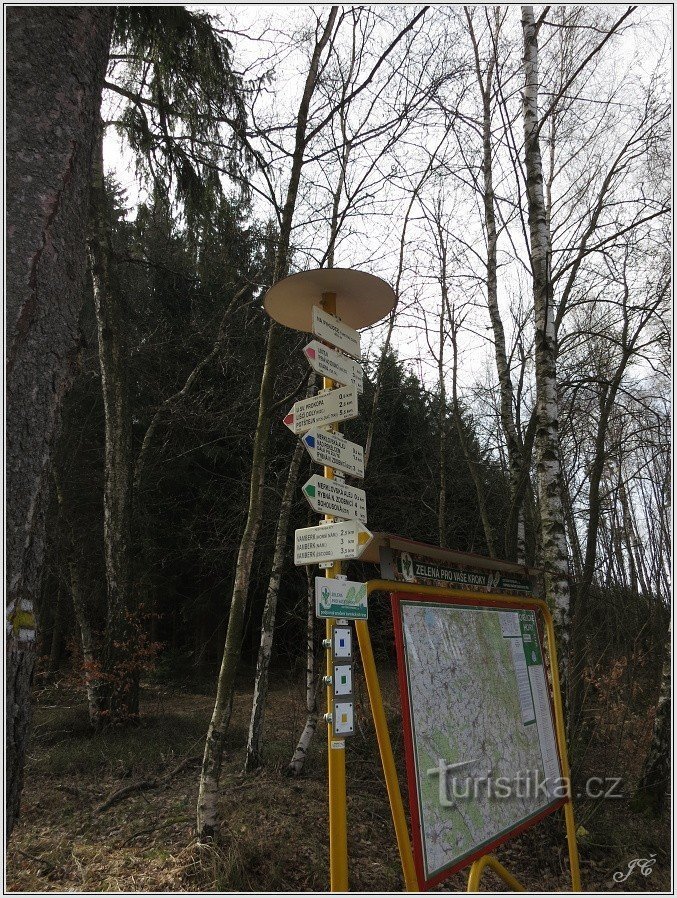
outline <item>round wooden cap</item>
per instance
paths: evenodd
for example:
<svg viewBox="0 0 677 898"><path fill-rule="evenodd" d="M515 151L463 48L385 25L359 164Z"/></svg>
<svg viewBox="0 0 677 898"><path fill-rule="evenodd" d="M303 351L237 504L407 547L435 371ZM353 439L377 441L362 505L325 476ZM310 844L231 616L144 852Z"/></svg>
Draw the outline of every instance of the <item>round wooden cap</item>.
<svg viewBox="0 0 677 898"><path fill-rule="evenodd" d="M351 269L332 268L311 270L297 273L278 282L267 291L264 301L265 310L274 320L287 327L311 333L312 323L312 307L321 305L322 293L336 293L336 316L348 326L357 329L373 324L388 314L394 306L396 297L390 285L380 278L362 271Z"/></svg>

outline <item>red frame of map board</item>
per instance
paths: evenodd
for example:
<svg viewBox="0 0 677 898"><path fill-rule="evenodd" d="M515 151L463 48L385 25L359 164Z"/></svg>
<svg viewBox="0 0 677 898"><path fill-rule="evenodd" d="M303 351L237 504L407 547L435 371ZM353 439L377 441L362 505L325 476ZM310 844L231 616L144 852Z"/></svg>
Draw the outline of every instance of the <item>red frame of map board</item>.
<svg viewBox="0 0 677 898"><path fill-rule="evenodd" d="M468 866L480 857L490 853L498 846L535 825L547 816L553 813L569 801L568 796L558 799L487 844L446 867L429 878L425 874L418 789L418 783L413 736L413 730L407 683L406 662L400 608L401 602L471 606L534 611L537 617L541 609L537 604L523 600L511 601L511 597L473 598L462 596L441 596L410 592L403 593L391 592L391 599L398 669L398 679L402 710L403 728L414 862L419 889L427 890L441 883L455 873ZM551 691L548 687L548 695L553 724L555 720ZM545 657L539 628L537 628L541 657ZM561 768L561 757L558 743L555 738L558 760Z"/></svg>

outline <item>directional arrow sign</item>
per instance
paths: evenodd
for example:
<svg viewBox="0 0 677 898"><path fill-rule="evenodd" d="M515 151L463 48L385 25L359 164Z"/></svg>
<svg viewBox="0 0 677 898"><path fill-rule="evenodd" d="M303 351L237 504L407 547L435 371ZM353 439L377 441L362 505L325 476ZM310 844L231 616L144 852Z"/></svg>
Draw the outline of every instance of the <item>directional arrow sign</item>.
<svg viewBox="0 0 677 898"><path fill-rule="evenodd" d="M295 530L294 562L297 566L338 560L359 558L372 538L371 532L358 521L351 520L342 522Z"/></svg>
<svg viewBox="0 0 677 898"><path fill-rule="evenodd" d="M359 363L333 350L314 339L310 344L304 348L304 352L311 366L315 371L324 376L346 385L353 384L357 387L358 394L363 392L363 370Z"/></svg>
<svg viewBox="0 0 677 898"><path fill-rule="evenodd" d="M366 494L364 490L354 487L314 474L306 483L303 488L303 493L313 510L321 514L326 514L345 519L356 519L366 523L367 518L366 507Z"/></svg>
<svg viewBox="0 0 677 898"><path fill-rule="evenodd" d="M314 427L346 421L358 416L358 401L356 388L352 385L334 390L322 395L303 400L297 401L290 412L282 421L296 434L302 434Z"/></svg>
<svg viewBox="0 0 677 898"><path fill-rule="evenodd" d="M312 458L316 463L333 467L355 477L364 478L364 452L362 447L355 443L349 441L336 434L331 434L316 428L311 428L303 438L303 442Z"/></svg>
<svg viewBox="0 0 677 898"><path fill-rule="evenodd" d="M319 306L313 306L312 333L339 349L356 358L360 358L360 334L354 329L349 327L333 316L325 312Z"/></svg>

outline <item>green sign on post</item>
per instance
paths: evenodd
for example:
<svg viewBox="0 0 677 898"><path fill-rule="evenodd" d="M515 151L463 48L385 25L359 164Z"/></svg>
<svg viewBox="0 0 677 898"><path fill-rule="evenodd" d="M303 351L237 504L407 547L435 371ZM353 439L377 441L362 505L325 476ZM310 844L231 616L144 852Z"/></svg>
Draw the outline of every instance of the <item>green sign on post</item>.
<svg viewBox="0 0 677 898"><path fill-rule="evenodd" d="M316 617L323 618L367 619L368 615L366 583L320 577L315 577Z"/></svg>

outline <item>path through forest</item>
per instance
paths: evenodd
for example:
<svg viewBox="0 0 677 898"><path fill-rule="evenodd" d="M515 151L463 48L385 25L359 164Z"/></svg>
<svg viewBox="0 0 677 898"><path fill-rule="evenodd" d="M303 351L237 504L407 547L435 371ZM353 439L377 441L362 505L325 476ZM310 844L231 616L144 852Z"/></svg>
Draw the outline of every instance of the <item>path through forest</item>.
<svg viewBox="0 0 677 898"><path fill-rule="evenodd" d="M213 701L207 694L157 684L144 689L144 718L138 728L96 735L89 733L84 697L65 684L39 690L21 815L8 852L8 891L125 891L325 890L328 886L325 732L320 729L310 751L305 774L297 780L283 775L305 718L301 678L285 674L273 681L268 714L267 764L259 774L242 774L251 691L240 690L237 694L222 777L223 837L218 848L199 848L194 840L195 808L200 755ZM373 731L368 718L364 689L356 695L360 732L350 743L348 757L348 801L351 886L354 890L401 890L402 880ZM584 889L602 891L669 890L670 862L662 846L670 845L668 825L631 812L627 801L611 802L587 825L588 832L580 846ZM531 889L556 891L568 887L562 825L557 815L498 850L499 859ZM650 877L635 870L624 883L615 883L612 877L635 857L648 858L652 852L658 855ZM398 733L399 701L393 681L383 684L397 755L402 756ZM466 873L454 875L440 890L465 890ZM501 891L501 884L488 872L483 887Z"/></svg>

